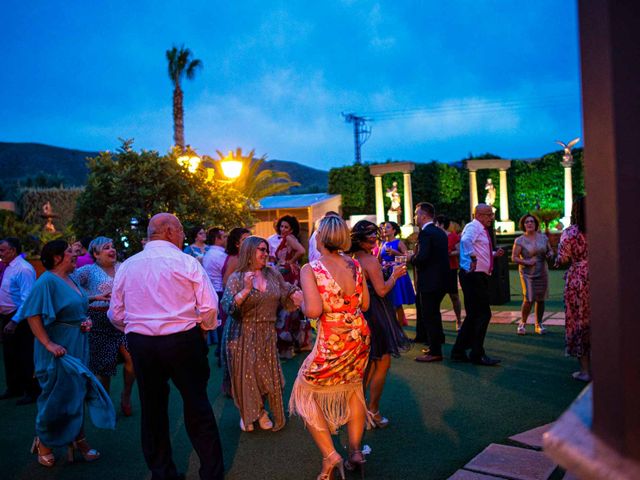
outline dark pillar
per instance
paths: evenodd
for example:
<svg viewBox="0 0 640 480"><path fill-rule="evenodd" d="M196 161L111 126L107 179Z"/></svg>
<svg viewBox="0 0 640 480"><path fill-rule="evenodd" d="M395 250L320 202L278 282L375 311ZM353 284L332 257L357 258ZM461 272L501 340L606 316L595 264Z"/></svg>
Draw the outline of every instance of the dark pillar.
<svg viewBox="0 0 640 480"><path fill-rule="evenodd" d="M587 219L592 311L594 433L616 451L630 459L640 460L640 409L637 402L640 397L640 175L640 3L635 0L580 0L579 9L583 91L585 180L587 195Z"/></svg>

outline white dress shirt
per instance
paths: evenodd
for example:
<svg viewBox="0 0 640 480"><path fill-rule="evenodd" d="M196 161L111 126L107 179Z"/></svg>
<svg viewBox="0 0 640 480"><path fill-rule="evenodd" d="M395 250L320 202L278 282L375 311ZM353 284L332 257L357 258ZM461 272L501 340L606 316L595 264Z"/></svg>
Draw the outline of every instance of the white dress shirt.
<svg viewBox="0 0 640 480"><path fill-rule="evenodd" d="M228 255L226 254L225 250L222 246L212 245L205 254L203 259L202 264L216 292L221 292L224 290L222 269L223 269L225 261Z"/></svg>
<svg viewBox="0 0 640 480"><path fill-rule="evenodd" d="M269 256L275 258L276 256L276 251L282 241L282 237L278 234L274 234L269 237L268 236L267 242L269 246Z"/></svg>
<svg viewBox="0 0 640 480"><path fill-rule="evenodd" d="M319 259L321 255L317 247L317 230L315 230L309 239L308 259L309 263L310 263Z"/></svg>
<svg viewBox="0 0 640 480"><path fill-rule="evenodd" d="M474 219L464 227L461 237L460 244L460 267L468 272L471 270L471 254L475 255L477 262L475 271L485 273L490 275L492 262L493 250L487 229L478 220Z"/></svg>
<svg viewBox="0 0 640 480"><path fill-rule="evenodd" d="M29 294L36 280L36 272L32 265L20 256L16 256L7 266L4 272L0 286L0 314L6 315L19 309Z"/></svg>
<svg viewBox="0 0 640 480"><path fill-rule="evenodd" d="M189 330L198 324L205 330L215 329L217 325L218 298L208 277L202 266L195 258L184 253L172 243L162 240L155 240L147 243L143 251L129 258L120 266L115 276L108 316L115 327L127 333L131 332L149 336L162 336Z"/></svg>

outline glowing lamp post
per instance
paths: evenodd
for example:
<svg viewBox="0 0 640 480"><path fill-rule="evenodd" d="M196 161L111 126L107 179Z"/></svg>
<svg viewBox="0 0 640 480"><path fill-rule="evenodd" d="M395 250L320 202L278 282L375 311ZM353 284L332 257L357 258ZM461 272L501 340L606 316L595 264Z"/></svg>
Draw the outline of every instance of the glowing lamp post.
<svg viewBox="0 0 640 480"><path fill-rule="evenodd" d="M183 155L177 158L177 162L179 165L187 167L188 171L192 174L196 172L201 161L200 157L196 155Z"/></svg>
<svg viewBox="0 0 640 480"><path fill-rule="evenodd" d="M221 160L221 167L224 175L229 179L233 180L239 177L241 173L243 165L243 162L234 158L233 152L228 152L230 153Z"/></svg>

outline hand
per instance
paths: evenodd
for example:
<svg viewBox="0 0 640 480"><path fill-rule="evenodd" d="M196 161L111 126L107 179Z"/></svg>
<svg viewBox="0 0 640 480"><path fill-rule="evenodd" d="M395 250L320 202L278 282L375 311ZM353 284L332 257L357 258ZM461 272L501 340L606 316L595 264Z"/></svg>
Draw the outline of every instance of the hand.
<svg viewBox="0 0 640 480"><path fill-rule="evenodd" d="M111 292L109 292L104 294L93 296L93 301L98 301L109 302L111 297Z"/></svg>
<svg viewBox="0 0 640 480"><path fill-rule="evenodd" d="M498 248L495 253L495 257L501 257L503 256L505 252L502 248Z"/></svg>
<svg viewBox="0 0 640 480"><path fill-rule="evenodd" d="M80 327L81 331L81 332L86 333L90 331L92 327L92 321L91 319L87 317L85 321L82 322Z"/></svg>
<svg viewBox="0 0 640 480"><path fill-rule="evenodd" d="M302 304L304 299L303 294L300 290L295 290L291 295L291 299L294 304L296 307L300 307Z"/></svg>
<svg viewBox="0 0 640 480"><path fill-rule="evenodd" d="M255 272L246 272L244 276L244 289L251 290L253 287L253 283L256 275Z"/></svg>
<svg viewBox="0 0 640 480"><path fill-rule="evenodd" d="M4 334L6 335L10 335L14 333L17 326L17 323L13 321L9 321L6 325L3 331Z"/></svg>
<svg viewBox="0 0 640 480"><path fill-rule="evenodd" d="M392 272L392 276L393 276L395 280L407 273L407 268L406 264L399 264L394 267Z"/></svg>
<svg viewBox="0 0 640 480"><path fill-rule="evenodd" d="M65 348L60 345L57 344L52 342L50 342L44 347L56 358L58 358L65 355L67 352Z"/></svg>

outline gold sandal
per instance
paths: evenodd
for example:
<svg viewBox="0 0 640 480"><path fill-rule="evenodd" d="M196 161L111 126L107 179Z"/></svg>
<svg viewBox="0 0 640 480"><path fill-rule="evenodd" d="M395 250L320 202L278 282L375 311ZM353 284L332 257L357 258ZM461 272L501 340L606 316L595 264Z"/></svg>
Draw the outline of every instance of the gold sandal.
<svg viewBox="0 0 640 480"><path fill-rule="evenodd" d="M31 448L31 453L37 453L37 459L38 463L46 467L53 467L55 462L55 457L53 451L42 455L40 448L46 448L40 441L39 437L35 436Z"/></svg>

